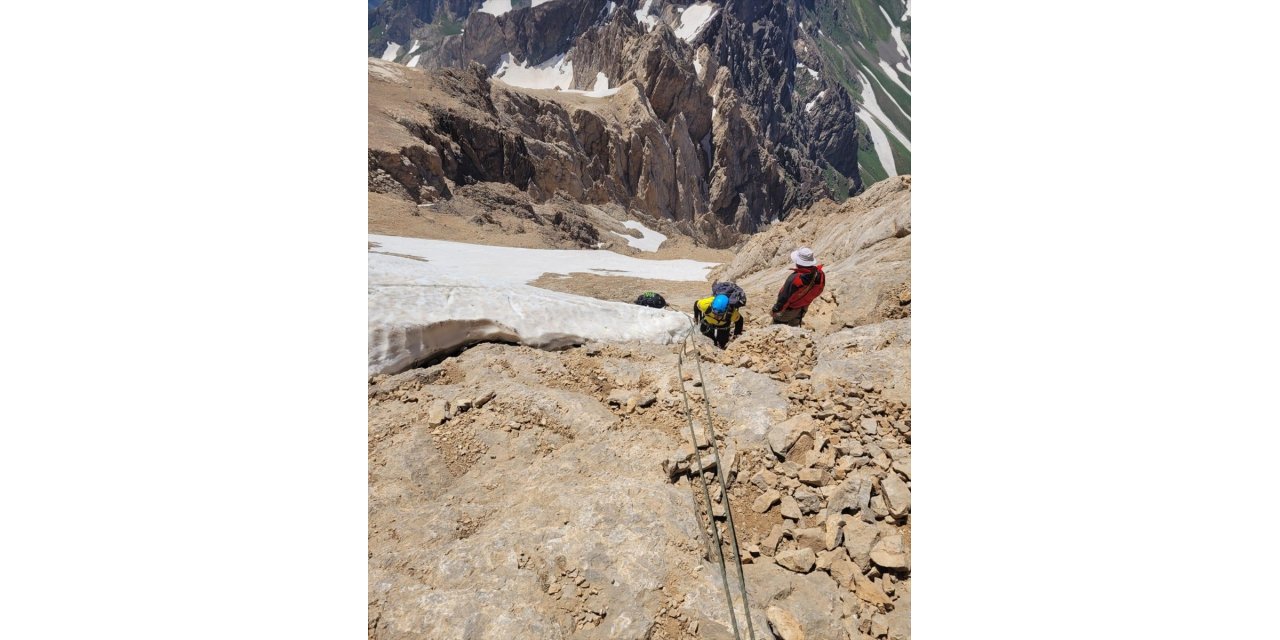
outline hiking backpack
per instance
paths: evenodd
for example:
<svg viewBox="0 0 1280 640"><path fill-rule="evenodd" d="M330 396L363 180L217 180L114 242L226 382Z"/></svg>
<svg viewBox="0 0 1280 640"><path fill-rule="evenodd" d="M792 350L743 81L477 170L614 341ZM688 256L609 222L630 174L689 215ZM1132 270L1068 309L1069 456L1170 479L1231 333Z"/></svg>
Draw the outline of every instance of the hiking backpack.
<svg viewBox="0 0 1280 640"><path fill-rule="evenodd" d="M744 306L747 300L745 292L739 286L732 282L724 281L726 282L715 281L712 287L713 295L726 295L729 299L730 308L738 308Z"/></svg>
<svg viewBox="0 0 1280 640"><path fill-rule="evenodd" d="M635 304L643 306L661 309L667 307L667 301L659 294L655 292L649 291L643 293L635 299Z"/></svg>

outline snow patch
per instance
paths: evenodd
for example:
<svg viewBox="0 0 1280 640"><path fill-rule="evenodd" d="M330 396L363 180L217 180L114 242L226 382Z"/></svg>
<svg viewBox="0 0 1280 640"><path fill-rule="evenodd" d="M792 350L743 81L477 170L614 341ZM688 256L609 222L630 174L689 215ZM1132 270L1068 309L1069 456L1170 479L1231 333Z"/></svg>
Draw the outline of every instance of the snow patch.
<svg viewBox="0 0 1280 640"><path fill-rule="evenodd" d="M909 76L911 75L910 70L905 67L901 61L895 64L896 69Z"/></svg>
<svg viewBox="0 0 1280 640"><path fill-rule="evenodd" d="M512 10L511 0L486 0L476 12L482 12L497 16L502 15Z"/></svg>
<svg viewBox="0 0 1280 640"><path fill-rule="evenodd" d="M400 45L388 41L388 44L381 57L381 60L388 61L394 61L400 49Z"/></svg>
<svg viewBox="0 0 1280 640"><path fill-rule="evenodd" d="M863 109L881 121L885 127L910 152L910 140L898 130L879 107L873 89L867 76L861 70L857 70L858 76L861 82L861 97Z"/></svg>
<svg viewBox="0 0 1280 640"><path fill-rule="evenodd" d="M825 90L818 93L810 102L805 105L805 111L810 112L816 104L825 94Z"/></svg>
<svg viewBox="0 0 1280 640"><path fill-rule="evenodd" d="M516 63L511 53L501 55L499 68L493 73L493 77L509 85L531 89L567 89L572 85L573 77L572 62L565 60L566 54L560 54L530 68L526 62Z"/></svg>
<svg viewBox="0 0 1280 640"><path fill-rule="evenodd" d="M635 11L634 14L638 21L646 25L646 29L651 31L657 25L657 17L655 16L649 15L649 13L653 0L645 0L645 2L640 9Z"/></svg>
<svg viewBox="0 0 1280 640"><path fill-rule="evenodd" d="M676 36L687 42L691 41L698 33L711 19L717 12L716 6L711 3L703 3L690 6L681 14L680 25L674 32Z"/></svg>
<svg viewBox="0 0 1280 640"><path fill-rule="evenodd" d="M415 39L411 40L411 44L405 53L413 53L418 47L419 41Z"/></svg>
<svg viewBox="0 0 1280 640"><path fill-rule="evenodd" d="M911 8L911 4L910 0L906 0L906 10L901 19L903 21L909 20Z"/></svg>
<svg viewBox="0 0 1280 640"><path fill-rule="evenodd" d="M888 176L896 176L897 172L892 155L892 150L888 138L877 122L863 110L859 110L855 114L867 124L869 133L872 140L875 152Z"/></svg>
<svg viewBox="0 0 1280 640"><path fill-rule="evenodd" d="M524 285L492 286L477 280L445 281L429 276L420 276L408 283L384 277L383 267L392 261L413 262L407 259L371 254L369 269L368 319L368 375L393 374L466 345L484 341L512 342L540 348L557 349L592 341L635 342L669 345L683 340L690 330L689 318L683 313L556 292Z"/></svg>
<svg viewBox="0 0 1280 640"><path fill-rule="evenodd" d="M703 79L703 68L700 62L697 59L693 59L693 65L698 79Z"/></svg>
<svg viewBox="0 0 1280 640"><path fill-rule="evenodd" d="M369 234L368 240L380 246L370 251L418 257L428 261L424 263L413 259L408 267L423 264L431 264L431 275L457 279L478 278L492 285L521 285L537 279L545 273L562 273L584 272L641 278L684 281L704 281L708 270L717 264L686 259L672 260L657 260L634 258L609 251L589 250L550 250L481 245L456 242Z"/></svg>
<svg viewBox="0 0 1280 640"><path fill-rule="evenodd" d="M534 7L551 2L552 0L532 0L531 4L531 8Z"/></svg>
<svg viewBox="0 0 1280 640"><path fill-rule="evenodd" d="M589 341L636 341L665 345L685 338L690 326L686 314L538 289L524 283L548 272L567 273L581 271L648 278L703 281L712 264L686 260L642 260L607 251L521 249L399 237L370 235L369 240L379 246L370 250L368 266L368 375L400 372L420 362L469 343L486 340L503 340L544 348L557 348Z"/></svg>
<svg viewBox="0 0 1280 640"><path fill-rule="evenodd" d="M619 92L622 87L609 88L610 81L604 72L597 72L596 81L591 91L571 90L565 90L565 92L572 93L578 93L590 97L594 97L598 98L611 96Z"/></svg>
<svg viewBox="0 0 1280 640"><path fill-rule="evenodd" d="M889 24L891 28L891 33L900 56L909 63L910 59L910 53L905 44L902 38L902 32L901 27L897 26L883 7L884 6L877 5L884 18Z"/></svg>
<svg viewBox="0 0 1280 640"><path fill-rule="evenodd" d="M811 75L813 79L817 80L819 77L819 73L815 70L810 68L806 65L802 63L797 63L796 66L797 68L801 68L807 71Z"/></svg>
<svg viewBox="0 0 1280 640"><path fill-rule="evenodd" d="M609 88L610 82L606 74L602 72L598 72L595 84L592 90L585 95L596 97L603 97L616 94L620 90L620 86L612 89Z"/></svg>
<svg viewBox="0 0 1280 640"><path fill-rule="evenodd" d="M420 59L421 55L414 55L407 64L408 67L415 67L418 63Z"/></svg>
<svg viewBox="0 0 1280 640"><path fill-rule="evenodd" d="M617 7L617 3L610 1L607 5L605 16L607 18L613 14Z"/></svg>
<svg viewBox="0 0 1280 640"><path fill-rule="evenodd" d="M627 221L622 223L625 228L641 231L642 237L638 239L627 235L611 232L624 238L629 246L643 251L652 252L656 252L660 246L667 238L665 235L646 227L638 221Z"/></svg>
<svg viewBox="0 0 1280 640"><path fill-rule="evenodd" d="M909 120L911 120L910 114L898 103L892 94L888 92L883 83L877 77L872 74L870 77L880 86L885 95L903 116ZM907 95L911 95L909 91ZM878 110L878 104L876 106Z"/></svg>
<svg viewBox="0 0 1280 640"><path fill-rule="evenodd" d="M896 70L886 62L882 60L878 61L878 65L891 79L896 84L906 92L910 97L911 93L910 89L903 84L897 74Z"/></svg>

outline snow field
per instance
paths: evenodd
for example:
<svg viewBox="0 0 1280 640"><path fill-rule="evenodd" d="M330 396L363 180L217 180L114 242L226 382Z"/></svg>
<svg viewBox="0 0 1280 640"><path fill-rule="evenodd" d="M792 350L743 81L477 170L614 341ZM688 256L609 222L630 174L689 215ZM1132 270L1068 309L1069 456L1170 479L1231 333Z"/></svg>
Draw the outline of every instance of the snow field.
<svg viewBox="0 0 1280 640"><path fill-rule="evenodd" d="M866 110L860 110L855 113L860 119L867 123L870 136L878 158L889 176L897 175L896 167L893 160L891 147L888 138L875 119L867 115Z"/></svg>
<svg viewBox="0 0 1280 640"><path fill-rule="evenodd" d="M711 19L717 12L717 7L711 3L701 3L690 6L681 14L679 27L674 30L676 36L687 42L691 41L698 33Z"/></svg>
<svg viewBox="0 0 1280 640"><path fill-rule="evenodd" d="M500 16L512 10L511 0L486 0L477 11L492 14L490 15Z"/></svg>
<svg viewBox="0 0 1280 640"><path fill-rule="evenodd" d="M574 79L572 61L565 59L567 54L559 54L535 66L528 66L527 62L516 63L511 53L502 54L498 69L492 74L495 79L511 86L532 89L556 89L568 93L575 93L589 97L598 98L611 96L617 93L621 87L610 88L610 79L602 72L598 72L592 90L588 91L570 89Z"/></svg>
<svg viewBox="0 0 1280 640"><path fill-rule="evenodd" d="M649 15L649 13L653 0L646 0L639 10L638 8L634 13L636 20L646 25L646 29L651 31L656 26L657 20L656 16Z"/></svg>
<svg viewBox="0 0 1280 640"><path fill-rule="evenodd" d="M501 55L499 68L493 73L493 77L509 85L532 89L566 89L570 87L573 79L572 61L565 61L565 54L560 54L534 66L528 66L527 62L516 63L510 53Z"/></svg>
<svg viewBox="0 0 1280 640"><path fill-rule="evenodd" d="M910 140L897 129L880 108L876 100L874 92L867 76L862 70L857 70L858 75L862 86L861 90L862 110L868 112L880 121L883 125L909 151L910 147Z"/></svg>
<svg viewBox="0 0 1280 640"><path fill-rule="evenodd" d="M891 34L895 42L895 45L900 56L908 63L910 62L910 53L903 40L901 27L896 24L882 6L878 5L877 6L885 19L889 23L891 30Z"/></svg>
<svg viewBox="0 0 1280 640"><path fill-rule="evenodd" d="M611 232L625 239L629 246L643 251L652 252L656 252L667 237L663 234L648 228L638 221L627 221L622 223L625 228L641 231L642 238L638 239L627 235Z"/></svg>
<svg viewBox="0 0 1280 640"><path fill-rule="evenodd" d="M911 95L910 89L904 85L899 77L898 77L896 69L883 60L879 60L878 65L890 78L891 80L901 88L909 95Z"/></svg>
<svg viewBox="0 0 1280 640"><path fill-rule="evenodd" d="M534 249L481 245L435 240L376 235L370 234L369 241L381 246L369 251L413 256L426 261L410 260L403 275L423 275L460 279L479 278L488 283L522 285L537 279L546 273L562 273L584 272L652 279L686 281L702 281L715 263L685 259L671 260L651 260L625 256L611 251ZM643 227L637 222L623 223L629 228Z"/></svg>
<svg viewBox="0 0 1280 640"><path fill-rule="evenodd" d="M369 253L368 374L395 373L466 344L488 340L500 340L544 348L557 348L592 341L637 341L664 345L682 340L689 331L688 317L681 313L539 289L525 284L545 273L587 272L661 279L702 280L712 264L686 260L658 261L637 259L607 251L522 249L388 236L369 235L370 242L377 244ZM641 229L650 243L660 235L631 220L627 227Z"/></svg>

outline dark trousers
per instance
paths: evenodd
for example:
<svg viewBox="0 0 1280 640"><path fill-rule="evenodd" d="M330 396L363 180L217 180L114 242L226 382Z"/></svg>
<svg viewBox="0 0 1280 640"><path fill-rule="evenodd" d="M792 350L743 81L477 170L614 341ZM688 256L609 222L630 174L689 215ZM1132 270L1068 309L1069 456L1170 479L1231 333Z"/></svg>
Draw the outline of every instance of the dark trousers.
<svg viewBox="0 0 1280 640"><path fill-rule="evenodd" d="M801 326L802 320L808 307L796 309L789 309L773 314L773 324L783 324L793 326Z"/></svg>
<svg viewBox="0 0 1280 640"><path fill-rule="evenodd" d="M731 327L725 327L721 328L711 326L704 322L700 323L700 330L702 334L712 339L716 346L721 349L725 349L730 339Z"/></svg>

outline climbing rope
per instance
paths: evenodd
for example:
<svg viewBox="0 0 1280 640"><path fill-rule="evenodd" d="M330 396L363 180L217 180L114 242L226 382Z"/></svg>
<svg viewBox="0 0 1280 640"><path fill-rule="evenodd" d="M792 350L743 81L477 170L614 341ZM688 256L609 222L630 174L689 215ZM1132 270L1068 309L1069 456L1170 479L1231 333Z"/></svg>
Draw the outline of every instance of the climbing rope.
<svg viewBox="0 0 1280 640"><path fill-rule="evenodd" d="M691 316L685 314L691 325L691 330L680 345L678 353L678 377L685 411L693 444L695 462L691 462L691 470L696 465L706 506L708 519L716 544L718 562L729 610L729 615L735 639L741 640L734 603L724 556L723 544L715 518L708 485L702 464L702 455L686 388L684 382L684 359L686 351L692 345L699 384L701 385L706 415L703 424L704 436L713 454L716 475L721 489L734 563L737 569L740 592L750 640L755 640L753 625L751 620L745 578L725 476L727 472L723 466L715 440L709 392L701 367L701 354L694 340L696 326Z"/></svg>

